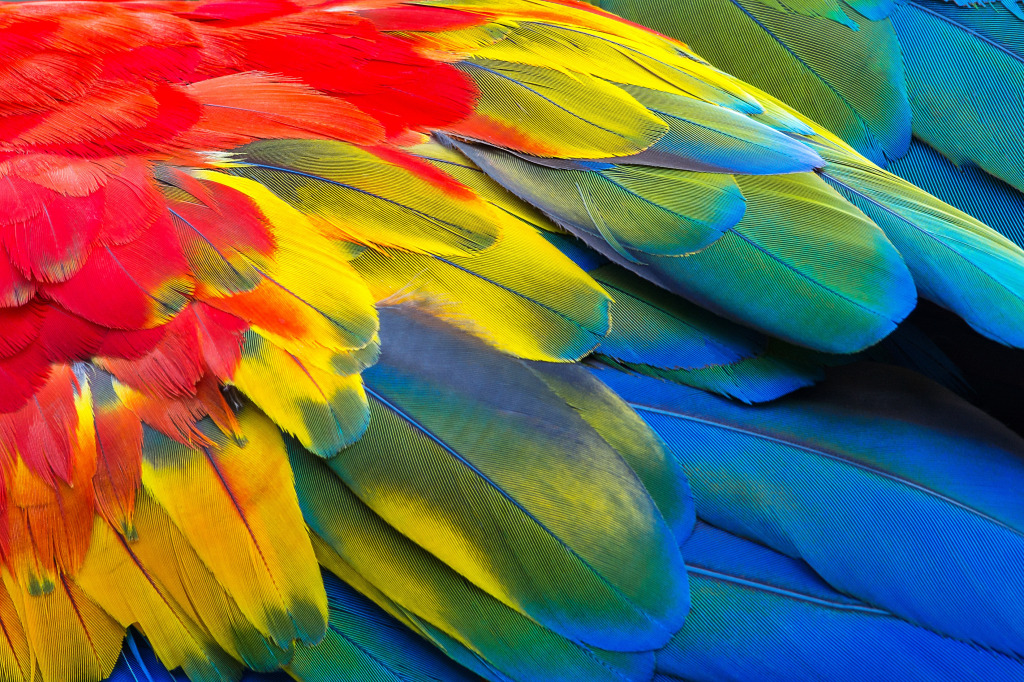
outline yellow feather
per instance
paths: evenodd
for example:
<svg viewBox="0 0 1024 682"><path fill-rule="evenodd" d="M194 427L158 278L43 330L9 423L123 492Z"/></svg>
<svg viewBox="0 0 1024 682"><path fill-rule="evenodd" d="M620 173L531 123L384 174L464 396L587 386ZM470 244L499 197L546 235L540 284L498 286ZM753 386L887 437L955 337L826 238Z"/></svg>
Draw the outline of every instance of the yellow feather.
<svg viewBox="0 0 1024 682"><path fill-rule="evenodd" d="M17 682L29 680L34 665L31 661L28 641L18 612L12 599L5 586L0 582L0 627L4 633L0 639L0 678L6 681Z"/></svg>
<svg viewBox="0 0 1024 682"><path fill-rule="evenodd" d="M138 539L130 544L129 550L140 561L146 572L155 578L187 617L204 628L224 651L256 670L265 671L275 670L288 659L290 652L268 641L267 634L256 627L240 610L235 600L218 581L199 557L189 541L145 491L140 491L137 501L135 517Z"/></svg>
<svg viewBox="0 0 1024 682"><path fill-rule="evenodd" d="M412 302L480 337L498 349L523 358L550 361L574 361L587 354L607 332L609 298L602 288L526 223L509 219L503 229L505 237L498 245L473 257L439 259L415 254L367 252L353 263L369 284L374 295L384 304Z"/></svg>
<svg viewBox="0 0 1024 682"><path fill-rule="evenodd" d="M232 382L285 431L295 436L307 448L323 456L331 456L361 436L368 422L369 414L360 376L357 372L339 373L324 371L287 352L251 330L246 333L241 360ZM375 352L368 355L364 352L348 355L349 369L358 370L375 360ZM347 367L337 366L341 371Z"/></svg>
<svg viewBox="0 0 1024 682"><path fill-rule="evenodd" d="M36 668L39 682L98 682L110 675L120 653L125 629L100 608L65 576L59 576L46 594L34 593L22 587L7 570L3 568L0 578L10 595L26 634L30 652L30 668Z"/></svg>
<svg viewBox="0 0 1024 682"><path fill-rule="evenodd" d="M82 568L74 577L74 582L104 610L125 627L137 624L164 665L169 669L181 667L192 680L207 682L236 680L241 669L213 641L211 636L186 615L181 607L151 575L144 570L124 539L113 531L106 521L97 516L94 523L92 542Z"/></svg>
<svg viewBox="0 0 1024 682"><path fill-rule="evenodd" d="M212 425L201 423L205 433L215 444L214 448L194 449L149 430L146 435L142 472L143 486L162 507L218 581L232 595L242 613L279 647L288 648L294 640L317 642L324 634L327 617L326 596L295 493L291 471L280 433L270 420L251 407L243 409L238 416L245 443L238 443L221 435Z"/></svg>
<svg viewBox="0 0 1024 682"><path fill-rule="evenodd" d="M468 254L487 248L499 238L490 208L475 196L456 187L443 188L414 171L392 163L363 149L337 141L313 140L276 140L249 145L234 153L234 161L251 163L226 162L221 165L227 173L265 185L275 195L311 218L317 226L328 226L331 236L357 243L391 246L411 251L448 255Z"/></svg>
<svg viewBox="0 0 1024 682"><path fill-rule="evenodd" d="M273 255L253 261L265 278L254 291L232 296L209 298L210 304L249 320L255 330L278 346L325 370L331 370L336 356L365 347L373 341L378 327L372 296L359 276L347 261L363 250L352 243L325 238L305 217L253 180L209 172L202 177L230 186L252 198L274 225L275 248Z"/></svg>

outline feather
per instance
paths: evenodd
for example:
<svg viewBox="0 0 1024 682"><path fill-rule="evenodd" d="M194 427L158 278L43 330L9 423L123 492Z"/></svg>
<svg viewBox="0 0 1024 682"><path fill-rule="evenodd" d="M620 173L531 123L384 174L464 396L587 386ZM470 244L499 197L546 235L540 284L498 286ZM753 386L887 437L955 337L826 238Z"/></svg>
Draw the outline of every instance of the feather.
<svg viewBox="0 0 1024 682"><path fill-rule="evenodd" d="M0 536L8 570L27 593L36 594L52 591L64 572L75 572L81 565L90 543L94 498L91 480L96 469L96 448L89 386L77 387L70 367L55 367L49 386L19 414L6 415L6 447L32 455L5 458L3 509L5 532Z"/></svg>
<svg viewBox="0 0 1024 682"><path fill-rule="evenodd" d="M310 137L342 140L356 144L366 145L384 142L384 128L378 121L344 99L328 97L298 83L278 80L266 74L252 73L239 73L206 80L190 85L187 91L203 105L203 113L196 129L197 134L223 135L231 140L230 146L239 146L257 139L300 139Z"/></svg>
<svg viewBox="0 0 1024 682"><path fill-rule="evenodd" d="M497 599L562 635L603 649L629 651L654 648L665 642L685 616L686 592L678 592L681 563L671 543L672 533L638 477L607 441L520 362L497 353L441 323L386 310L384 337L389 339L380 363L363 374L371 411L370 426L362 439L329 463L350 488L383 519ZM509 458L508 444L516 441L516 458ZM448 369L456 358L461 371L452 374Z"/></svg>
<svg viewBox="0 0 1024 682"><path fill-rule="evenodd" d="M482 95L473 114L457 124L447 127L447 131L466 138L484 141L537 156L587 159L629 155L647 149L668 130L662 121L615 86L588 75L512 62L475 58L459 63L457 67L473 79ZM529 121L530 126L523 126L522 121Z"/></svg>
<svg viewBox="0 0 1024 682"><path fill-rule="evenodd" d="M352 353L347 358L354 365L343 373L328 372L308 363L280 348L255 332L245 333L240 362L231 381L284 431L297 437L304 446L324 457L330 457L362 436L369 419L369 415L359 370L373 363L378 348L376 342L362 352Z"/></svg>
<svg viewBox="0 0 1024 682"><path fill-rule="evenodd" d="M1024 666L1019 661L975 648L909 624L884 611L835 591L804 563L701 522L682 549L687 561L694 604L686 625L667 646L658 652L658 682L681 679L703 682L730 680L893 680L1024 680Z"/></svg>
<svg viewBox="0 0 1024 682"><path fill-rule="evenodd" d="M31 657L29 641L18 610L10 593L4 585L0 582L0 625L4 634L0 641L0 672L6 680L11 680L15 682L26 682L32 678L32 674L35 664Z"/></svg>
<svg viewBox="0 0 1024 682"><path fill-rule="evenodd" d="M836 3L814 2L762 2L758 0L687 0L670 4L650 0L599 0L598 6L681 39L712 64L777 97L839 135L877 164L904 155L911 138L911 108L903 78L900 42L888 20L871 21L855 15ZM810 6L822 8L810 13L806 10Z"/></svg>
<svg viewBox="0 0 1024 682"><path fill-rule="evenodd" d="M90 549L82 568L74 577L75 584L105 612L125 627L136 624L154 644L167 668L182 668L191 680L198 682L229 682L237 678L239 671L238 663L230 658L198 624L191 620L153 577L147 574L128 550L126 540L115 533L105 520L96 516Z"/></svg>
<svg viewBox="0 0 1024 682"><path fill-rule="evenodd" d="M958 366L943 351L924 330L915 324L913 315L909 320L900 325L895 332L878 344L864 352L863 357L872 361L892 364L913 370L970 400L973 390Z"/></svg>
<svg viewBox="0 0 1024 682"><path fill-rule="evenodd" d="M669 131L649 149L636 155L619 159L620 163L642 163L685 170L750 174L777 174L810 171L825 164L812 149L758 121L752 116L748 117L724 107L716 106L694 99L635 86L619 85L669 125Z"/></svg>
<svg viewBox="0 0 1024 682"><path fill-rule="evenodd" d="M732 177L724 174L701 173L631 165L616 166L598 171L551 169L494 148L460 144L458 148L499 183L545 212L556 223L575 234L605 241L624 259L641 265L650 262L648 255L681 256L695 252L713 243L744 216L745 200Z"/></svg>
<svg viewBox="0 0 1024 682"><path fill-rule="evenodd" d="M533 227L517 220L502 220L502 241L484 252L473 256L447 258L405 253L392 250L381 251L369 250L353 263L354 269L364 278L375 298L383 304L413 303L479 336L498 349L524 358L551 361L576 360L591 351L608 329L608 296L596 283L537 234Z"/></svg>
<svg viewBox="0 0 1024 682"><path fill-rule="evenodd" d="M178 244L169 218L152 226L139 238L124 245L95 249L75 277L63 283L44 285L45 295L69 311L99 325L123 329L149 328L168 321L185 306L194 287L185 259ZM103 287L104 296L96 296L96 287Z"/></svg>
<svg viewBox="0 0 1024 682"><path fill-rule="evenodd" d="M679 457L693 489L698 514L711 524L805 561L835 589L940 634L1020 657L1024 584L1013 569L1024 557L1024 512L1017 492L1024 477L1024 441L941 387L904 370L862 363L833 373L832 378L817 387L766 406L744 407L680 386L610 371L599 372L599 377L637 410Z"/></svg>
<svg viewBox="0 0 1024 682"><path fill-rule="evenodd" d="M371 601L329 574L323 573L328 598L329 616L328 630L324 639L313 645L299 645L287 669L294 678L303 682L330 682L337 679L340 670L351 679L370 680L385 682L471 682L480 679L453 663L435 648L384 612Z"/></svg>
<svg viewBox="0 0 1024 682"><path fill-rule="evenodd" d="M1020 31L1021 24L1013 19L1013 15L1020 21L1024 21L1024 15L1017 0L1009 0L1005 2L986 2L971 4L960 2L947 2L940 0L917 0L916 4L948 19L978 37L994 42L1020 56L1024 56L1024 35Z"/></svg>
<svg viewBox="0 0 1024 682"><path fill-rule="evenodd" d="M611 663L601 659L597 651L561 637L475 586L422 548L387 524L347 488L325 463L293 444L289 443L289 454L305 519L314 533L322 539L321 561L333 566L348 566L370 586L367 596L384 600L376 602L383 608L400 609L401 617L460 662L486 678L500 682L516 679L543 679L558 682L572 682L581 678L603 682L648 682L654 659L650 654L628 656ZM334 558L324 556L323 552L336 553Z"/></svg>
<svg viewBox="0 0 1024 682"><path fill-rule="evenodd" d="M223 650L252 669L264 671L276 670L290 659L291 651L276 646L259 618L249 619L239 606L239 602L233 595L234 590L224 586L201 558L189 540L158 504L142 489L137 496L134 518L138 538L124 547L134 561L143 567L145 572L158 582L177 606L189 619L203 627ZM247 599L242 592L238 598Z"/></svg>
<svg viewBox="0 0 1024 682"><path fill-rule="evenodd" d="M668 454L664 445L643 421L610 390L586 372L580 372L577 368L549 363L532 363L529 369L569 405L610 445L617 451L641 481L679 542L689 536L695 520L693 502L684 473L674 458Z"/></svg>
<svg viewBox="0 0 1024 682"><path fill-rule="evenodd" d="M281 437L271 422L250 407L238 416L246 441L242 444L228 439L211 426L199 424L213 445L186 446L147 428L144 434L142 484L175 523L214 575L236 599L240 610L281 648L288 648L294 639L312 643L322 637L326 623L326 601L312 549L302 524Z"/></svg>
<svg viewBox="0 0 1024 682"><path fill-rule="evenodd" d="M1024 146L1016 133L1024 123L1024 94L1024 55L1018 54L958 23L953 16L931 10L923 4L910 3L898 7L892 16L892 23L902 47L907 85L911 98L914 134L957 165L970 162L1024 192ZM1006 17L1005 21L1024 30L1024 21L1014 17Z"/></svg>
<svg viewBox="0 0 1024 682"><path fill-rule="evenodd" d="M92 411L94 422L97 453L97 470L92 481L96 496L97 511L127 538L133 539L137 537L133 521L136 492L140 482L140 470L142 454L143 432L142 424L136 414L126 407L114 389L114 378L88 364L75 367L83 379L87 380L93 400Z"/></svg>
<svg viewBox="0 0 1024 682"><path fill-rule="evenodd" d="M29 661L35 671L24 679L51 682L73 679L83 682L98 682L109 676L117 660L124 632L122 627L102 610L73 583L62 577L49 585L49 589L42 593L21 587L5 567L0 576L24 630L30 653Z"/></svg>
<svg viewBox="0 0 1024 682"><path fill-rule="evenodd" d="M578 24L567 24L564 16L562 21L530 21L502 22L504 30L499 39L484 45L473 52L474 59L526 65L597 77L601 80L683 95L740 111L756 110L756 104L742 89L740 85L723 75L717 76L703 64L694 60L680 59L676 47L653 35L625 30L623 25L604 25L598 30ZM559 11L571 16L572 9L560 6Z"/></svg>
<svg viewBox="0 0 1024 682"><path fill-rule="evenodd" d="M491 246L499 238L490 210L481 201L452 181L443 186L357 147L333 141L280 140L254 143L233 151L232 160L246 164L229 168L230 173L257 181L302 212L326 222L342 236L357 242L399 247L411 251L446 256L471 254Z"/></svg>
<svg viewBox="0 0 1024 682"><path fill-rule="evenodd" d="M976 218L1019 246L1024 248L1024 196L1008 185L972 165L956 166L925 144L915 140L906 155L900 159L889 163L887 170L919 187L933 196Z"/></svg>
<svg viewBox="0 0 1024 682"><path fill-rule="evenodd" d="M967 215L943 203L912 185L872 165L866 160L836 143L818 142L820 152L829 163L821 175L879 225L899 251L911 272L921 296L955 312L982 334L1010 346L1024 346L1024 251L1001 235Z"/></svg>
<svg viewBox="0 0 1024 682"><path fill-rule="evenodd" d="M899 255L876 226L811 173L770 176L735 176L735 182L747 203L741 220L733 225L736 211L719 213L721 224L709 223L715 229L698 232L695 246L704 248L683 258L644 253L640 259L615 239L608 242L612 224L602 218L594 223L582 185L576 185L580 203L571 192L553 196L549 182L540 182L540 174L571 173L544 168L495 149L463 146L474 162L498 182L550 215L552 219L605 256L658 285L720 315L795 344L829 352L855 352L878 341L909 313L915 301L912 281ZM654 174L672 174L705 189L734 185L728 176L661 170ZM619 223L644 235L647 223L624 213ZM717 190L718 205L694 202L694 209L702 212L720 205L721 199L738 195ZM572 197L574 215L565 213L567 197ZM650 239L667 241L664 232L650 235ZM622 213L622 207L611 205L612 216ZM600 177L595 171L576 171ZM639 167L622 166L630 172Z"/></svg>
<svg viewBox="0 0 1024 682"><path fill-rule="evenodd" d="M596 350L596 357L615 366L659 378L666 379L748 402L761 402L774 399L799 388L811 385L823 377L822 366L831 361L823 355L791 346L725 320L680 298L663 291L616 265L607 264L589 272L614 298L611 308L612 329Z"/></svg>
<svg viewBox="0 0 1024 682"><path fill-rule="evenodd" d="M152 647L144 638L129 630L116 665L107 682L186 682L186 678L179 672L173 672L157 658ZM286 682L289 678L283 673L258 673L248 672L240 676L241 682Z"/></svg>

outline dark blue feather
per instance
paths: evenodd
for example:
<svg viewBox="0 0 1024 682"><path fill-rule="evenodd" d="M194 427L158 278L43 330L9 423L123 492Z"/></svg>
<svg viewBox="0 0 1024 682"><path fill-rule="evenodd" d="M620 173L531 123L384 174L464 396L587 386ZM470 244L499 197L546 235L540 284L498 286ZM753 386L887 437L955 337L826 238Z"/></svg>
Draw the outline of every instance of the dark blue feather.
<svg viewBox="0 0 1024 682"><path fill-rule="evenodd" d="M943 388L903 369L863 363L838 369L824 384L765 406L748 407L667 382L605 370L598 376L641 414L679 458L690 481L699 516L724 529L803 560L836 589L940 633L1017 656L1024 655L1024 498L1024 440Z"/></svg>
<svg viewBox="0 0 1024 682"><path fill-rule="evenodd" d="M687 679L695 682L820 680L861 682L898 680L902 682L1024 680L1024 666L1019 661L940 636L832 589L805 563L700 522L683 549L689 570L692 604L691 614L681 632L658 654L658 680Z"/></svg>

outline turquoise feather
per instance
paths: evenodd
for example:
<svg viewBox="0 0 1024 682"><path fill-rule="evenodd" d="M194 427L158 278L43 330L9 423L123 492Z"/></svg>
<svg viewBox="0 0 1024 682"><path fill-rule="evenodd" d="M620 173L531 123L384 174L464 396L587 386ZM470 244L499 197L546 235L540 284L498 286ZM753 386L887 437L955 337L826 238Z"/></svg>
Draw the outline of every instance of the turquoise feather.
<svg viewBox="0 0 1024 682"><path fill-rule="evenodd" d="M750 117L730 109L691 98L653 90L639 86L619 85L669 125L669 130L651 148L636 155L615 159L616 164L639 163L695 171L752 174L775 174L805 172L821 167L824 162L811 148Z"/></svg>
<svg viewBox="0 0 1024 682"><path fill-rule="evenodd" d="M1024 196L1013 188L970 164L957 167L933 149L915 139L906 156L889 164L887 170L914 184L939 199L976 218L1024 249Z"/></svg>
<svg viewBox="0 0 1024 682"><path fill-rule="evenodd" d="M609 264L588 272L614 298L611 305L612 329L594 352L599 359L633 371L699 388L750 403L771 400L814 383L823 377L822 367L832 361L831 357L789 345L730 322L650 284L622 268Z"/></svg>
<svg viewBox="0 0 1024 682"><path fill-rule="evenodd" d="M944 389L905 370L862 363L835 371L824 384L766 406L745 407L681 386L606 370L597 375L637 410L681 460L694 494L699 516L718 527L804 561L833 588L940 634L1018 657L1024 654L1024 580L1018 568L1024 561L1024 440Z"/></svg>
<svg viewBox="0 0 1024 682"><path fill-rule="evenodd" d="M745 208L743 196L731 176L631 165L614 166L600 171L555 169L540 165L494 148L459 144L458 148L494 179L550 216L555 222L577 234L606 243L621 258L632 263L648 263L652 256L682 256L699 250L716 241L743 217Z"/></svg>
<svg viewBox="0 0 1024 682"><path fill-rule="evenodd" d="M1019 0L1011 0L1006 3L999 2L979 3L952 2L945 0L917 0L916 4L930 11L947 18L981 38L995 43L1019 56L1024 56L1024 31L1020 22L1024 22L1024 14Z"/></svg>
<svg viewBox="0 0 1024 682"><path fill-rule="evenodd" d="M1024 125L1024 57L1017 54L957 23L951 15L936 12L921 4L907 3L892 14L892 23L902 47L907 85L912 105L914 134L957 164L971 162L1024 192L1024 141L1019 133ZM1024 23L1012 16L1006 21L1019 24L1018 30L1024 31Z"/></svg>
<svg viewBox="0 0 1024 682"><path fill-rule="evenodd" d="M598 252L650 281L717 314L786 341L825 352L846 353L859 351L883 338L910 312L916 300L912 281L900 257L879 229L813 174L801 173L776 176L735 176L735 182L746 201L746 212L736 225L720 224L715 228L726 231L702 249L683 258L627 250L620 239L590 225L617 225L623 208L610 206L610 215L588 224L581 216L600 194L588 201L582 185L577 186L581 200L575 203L575 195L556 195L557 185L540 179L565 172L602 177L592 171L558 171L537 165L496 149L462 145L475 163L503 186L539 208ZM662 171L692 176L697 188L707 188L704 178L727 177L681 171ZM631 213L621 217L636 230L650 225ZM685 199L697 201L698 194Z"/></svg>

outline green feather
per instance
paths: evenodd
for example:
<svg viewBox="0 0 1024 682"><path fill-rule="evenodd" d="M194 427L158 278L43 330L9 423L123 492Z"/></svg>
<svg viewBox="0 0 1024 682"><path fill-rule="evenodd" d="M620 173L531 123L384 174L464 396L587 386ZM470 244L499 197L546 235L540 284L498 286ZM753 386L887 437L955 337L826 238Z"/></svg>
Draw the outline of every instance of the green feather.
<svg viewBox="0 0 1024 682"><path fill-rule="evenodd" d="M629 462L631 458L661 469L660 476L673 476L664 457L654 464L652 454L618 453L599 431L587 423L616 418L609 410L583 418L580 413L601 408L592 402L574 410L525 363L501 354L439 320L385 309L387 327L382 361L363 375L370 401L371 423L362 439L332 460L329 465L376 514L480 588L549 629L575 641L610 650L632 651L657 648L677 630L688 608L681 561L669 526ZM580 383L590 386L582 368L574 367L561 376L540 370L550 381L567 382L577 397ZM608 394L619 410L627 409Z"/></svg>
<svg viewBox="0 0 1024 682"><path fill-rule="evenodd" d="M466 666L492 680L537 679L572 682L582 678L602 682L646 682L650 676L631 675L602 661L595 651L559 636L478 588L385 522L355 496L323 462L301 448L296 441L289 441L289 454L303 514L313 533L364 581L403 613L403 618Z"/></svg>
<svg viewBox="0 0 1024 682"><path fill-rule="evenodd" d="M855 21L847 10L841 13L848 18L843 24L825 17L835 13L831 3L809 0L764 2L757 0L680 0L670 3L659 0L598 0L598 6L680 39L718 68L772 94L840 136L878 164L903 155L910 142L911 109L904 81L900 44L888 20L872 21L856 16L857 31L846 25ZM869 15L879 16L863 3L856 4Z"/></svg>

